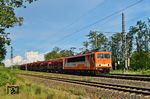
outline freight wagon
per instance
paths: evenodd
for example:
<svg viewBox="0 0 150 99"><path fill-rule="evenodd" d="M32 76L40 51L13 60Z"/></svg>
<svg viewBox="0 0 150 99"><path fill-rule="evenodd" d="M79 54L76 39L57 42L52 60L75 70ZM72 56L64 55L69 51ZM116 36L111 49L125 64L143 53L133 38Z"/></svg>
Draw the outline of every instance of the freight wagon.
<svg viewBox="0 0 150 99"><path fill-rule="evenodd" d="M103 51L99 51L101 52L95 52L72 56L60 58L47 60L48 61L42 61L36 62L20 65L20 69L24 70L37 71L49 72L64 73L82 74L94 74L105 73L109 73L109 72L112 67L112 65L111 52Z"/></svg>

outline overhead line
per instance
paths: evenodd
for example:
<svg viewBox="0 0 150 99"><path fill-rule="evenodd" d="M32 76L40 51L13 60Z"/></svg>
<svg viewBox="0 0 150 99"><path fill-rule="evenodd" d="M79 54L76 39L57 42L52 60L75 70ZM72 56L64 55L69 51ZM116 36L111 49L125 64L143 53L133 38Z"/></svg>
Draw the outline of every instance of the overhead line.
<svg viewBox="0 0 150 99"><path fill-rule="evenodd" d="M63 30L73 25L77 22L83 17L87 15L89 13L94 10L102 4L100 2L97 6L92 9L91 9L87 12L82 15L69 24L67 25L63 28L60 30Z"/></svg>
<svg viewBox="0 0 150 99"><path fill-rule="evenodd" d="M134 6L143 1L144 0L141 0L137 2L126 7L122 9L111 14L99 20L98 20L92 24L91 24L80 29L75 32L75 33L78 32L82 31L83 30L96 24L107 19L112 16L122 12L123 11L129 8ZM73 33L72 32L72 34L73 34Z"/></svg>
<svg viewBox="0 0 150 99"><path fill-rule="evenodd" d="M140 0L126 7L111 14L107 16L102 18L103 19L98 20L95 22L80 29L72 33L65 36L61 39L55 42L56 43L65 39L65 38L70 36L74 34L75 33L77 33L81 31L94 25L107 19L114 15L115 15L122 12L123 11L127 10L127 9L132 7L142 2L144 0Z"/></svg>

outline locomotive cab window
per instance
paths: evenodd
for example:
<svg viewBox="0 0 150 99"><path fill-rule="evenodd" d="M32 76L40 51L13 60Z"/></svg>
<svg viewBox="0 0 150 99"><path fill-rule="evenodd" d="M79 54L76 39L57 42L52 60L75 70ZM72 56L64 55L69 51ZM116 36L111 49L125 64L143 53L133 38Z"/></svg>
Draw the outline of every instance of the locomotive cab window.
<svg viewBox="0 0 150 99"><path fill-rule="evenodd" d="M97 58L110 58L111 57L110 54L97 54Z"/></svg>
<svg viewBox="0 0 150 99"><path fill-rule="evenodd" d="M78 57L68 58L67 61L68 63L75 62L84 62L85 60L85 56L82 56Z"/></svg>

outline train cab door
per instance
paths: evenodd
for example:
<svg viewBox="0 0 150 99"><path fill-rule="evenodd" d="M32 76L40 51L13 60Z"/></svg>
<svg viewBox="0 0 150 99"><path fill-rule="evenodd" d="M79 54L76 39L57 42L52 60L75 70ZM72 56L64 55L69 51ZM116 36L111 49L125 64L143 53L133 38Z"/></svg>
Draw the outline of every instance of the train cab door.
<svg viewBox="0 0 150 99"><path fill-rule="evenodd" d="M92 55L89 55L89 57L90 69L94 69L95 67L95 61L94 54L90 54Z"/></svg>

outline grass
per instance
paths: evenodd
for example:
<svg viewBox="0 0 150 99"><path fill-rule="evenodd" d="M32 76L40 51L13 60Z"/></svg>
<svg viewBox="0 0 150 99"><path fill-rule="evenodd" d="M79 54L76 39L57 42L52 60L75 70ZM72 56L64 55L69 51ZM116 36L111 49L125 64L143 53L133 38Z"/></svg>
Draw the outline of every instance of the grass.
<svg viewBox="0 0 150 99"><path fill-rule="evenodd" d="M4 68L1 68L0 66L0 99L80 99L81 97L70 92L65 91L63 90L59 90L51 88L48 88L48 87L41 84L38 84L24 80L24 79L17 76L16 73L19 73L15 70L12 70ZM19 94L11 95L7 94L6 91L6 86L9 85L18 85L20 89L20 93ZM80 93L76 92L74 93L78 94ZM72 91L74 92L73 88Z"/></svg>
<svg viewBox="0 0 150 99"><path fill-rule="evenodd" d="M11 84L12 85L16 83L17 78L16 74L12 71L11 70L0 67L0 87L6 85L7 84Z"/></svg>
<svg viewBox="0 0 150 99"><path fill-rule="evenodd" d="M146 70L129 70L125 72L121 70L113 70L109 73L116 74L131 74L144 75L150 75L150 69Z"/></svg>
<svg viewBox="0 0 150 99"><path fill-rule="evenodd" d="M40 85L37 86L30 83L24 86L25 89L22 91L29 94L26 94L28 97L30 99L31 97L36 99L37 97L35 96L38 96L38 98L42 97L44 97L40 99L46 98L49 99L70 99L70 97L74 97L71 99L82 99L82 98L87 96L89 97L93 97L93 94L92 93L88 93L85 89L82 89L82 87L75 87L61 84L59 85L58 83L58 86L55 82L54 86L55 85L54 87L52 83L52 85L51 88L47 89L46 90L49 90L49 91L44 91L45 89L42 87L40 87ZM71 75L61 74L52 73L38 72L29 71L15 70L16 73L35 74L33 75L43 75L53 77L61 77L65 78L68 77L66 78L81 80L92 81L94 80L93 77L79 76L74 75L73 78ZM122 72L122 70L114 70L110 72L114 74L116 73L119 74L123 73L130 74L139 74L139 75L141 74L148 75L150 74L150 70L141 70L133 71L129 70L128 72ZM37 81L33 81L33 82L37 82L38 80ZM52 82L48 82L46 83L50 83ZM48 93L46 92L50 92ZM31 87L28 87L29 86ZM77 89L79 90L76 90Z"/></svg>
<svg viewBox="0 0 150 99"><path fill-rule="evenodd" d="M21 85L20 86L20 93L15 95L7 95L4 90L4 88L1 88L1 93L0 91L1 95L0 98L3 99L76 99L79 97L72 94L68 93L64 91L54 90L56 89L46 88L45 86L33 84L34 83L26 83Z"/></svg>

